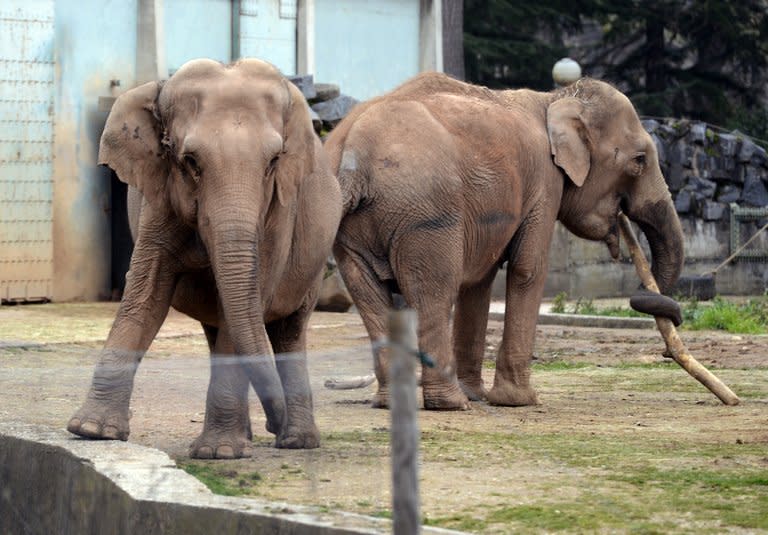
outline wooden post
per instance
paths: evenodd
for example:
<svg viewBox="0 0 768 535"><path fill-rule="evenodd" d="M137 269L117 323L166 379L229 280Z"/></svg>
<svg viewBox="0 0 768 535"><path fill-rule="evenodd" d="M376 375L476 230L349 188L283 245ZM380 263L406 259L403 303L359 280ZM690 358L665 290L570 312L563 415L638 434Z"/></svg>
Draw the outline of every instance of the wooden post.
<svg viewBox="0 0 768 535"><path fill-rule="evenodd" d="M713 374L690 354L680 338L673 323L669 319L661 317L655 317L656 324L667 346L667 353L684 369L693 377L706 387L726 405L736 405L741 401L732 391ZM637 272L642 282L647 289L653 292L660 293L646 258L631 227L629 219L623 214L619 214L619 223L622 234L626 242Z"/></svg>
<svg viewBox="0 0 768 535"><path fill-rule="evenodd" d="M418 483L418 462L419 432L417 420L417 388L415 370L417 359L417 316L415 311L411 309L391 310L389 318L390 363L389 378L389 398L391 422L393 530L394 535L410 535L420 533L421 529L419 488Z"/></svg>

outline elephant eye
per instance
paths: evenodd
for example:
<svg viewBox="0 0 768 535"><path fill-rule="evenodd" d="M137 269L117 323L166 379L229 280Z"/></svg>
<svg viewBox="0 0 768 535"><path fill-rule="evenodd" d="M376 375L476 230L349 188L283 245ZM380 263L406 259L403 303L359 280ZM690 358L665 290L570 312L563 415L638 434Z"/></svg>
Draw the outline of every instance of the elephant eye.
<svg viewBox="0 0 768 535"><path fill-rule="evenodd" d="M197 182L201 174L201 170L196 159L192 153L188 153L183 156L182 160L184 165L195 180Z"/></svg>
<svg viewBox="0 0 768 535"><path fill-rule="evenodd" d="M645 153L639 153L631 159L632 164L629 170L630 173L635 176L640 176L644 171L646 167L646 157Z"/></svg>

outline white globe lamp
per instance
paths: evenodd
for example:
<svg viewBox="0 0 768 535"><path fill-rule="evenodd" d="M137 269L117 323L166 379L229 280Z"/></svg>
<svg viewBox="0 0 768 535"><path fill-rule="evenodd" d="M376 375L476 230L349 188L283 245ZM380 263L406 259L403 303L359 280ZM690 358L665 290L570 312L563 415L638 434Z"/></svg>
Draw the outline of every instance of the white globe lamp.
<svg viewBox="0 0 768 535"><path fill-rule="evenodd" d="M562 58L555 63L552 70L552 76L556 85L561 86L566 86L580 79L582 75L581 67L577 62L570 58Z"/></svg>

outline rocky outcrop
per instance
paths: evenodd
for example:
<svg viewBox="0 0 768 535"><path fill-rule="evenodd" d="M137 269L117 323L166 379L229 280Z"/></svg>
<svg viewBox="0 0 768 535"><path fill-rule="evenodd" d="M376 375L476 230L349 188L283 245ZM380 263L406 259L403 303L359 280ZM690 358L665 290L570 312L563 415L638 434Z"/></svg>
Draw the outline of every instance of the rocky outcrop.
<svg viewBox="0 0 768 535"><path fill-rule="evenodd" d="M727 132L718 131L705 123L673 119L644 119L643 124L655 142L659 155L660 164L675 202L675 206L681 217L693 217L709 221L728 220L730 203L736 203L742 206L759 207L768 206L768 157L765 149L739 131Z"/></svg>

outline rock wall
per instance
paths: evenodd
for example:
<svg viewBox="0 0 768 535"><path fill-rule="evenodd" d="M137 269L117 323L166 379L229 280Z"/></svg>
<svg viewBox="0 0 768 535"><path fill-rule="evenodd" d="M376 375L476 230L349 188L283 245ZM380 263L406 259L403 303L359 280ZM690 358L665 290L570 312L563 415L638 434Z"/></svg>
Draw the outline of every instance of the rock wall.
<svg viewBox="0 0 768 535"><path fill-rule="evenodd" d="M659 155L659 161L674 199L676 208L681 217L694 217L709 221L728 220L730 203L754 207L768 207L768 158L766 150L738 131L726 133L716 131L705 123L671 119L660 120L646 119L642 123L655 142Z"/></svg>

